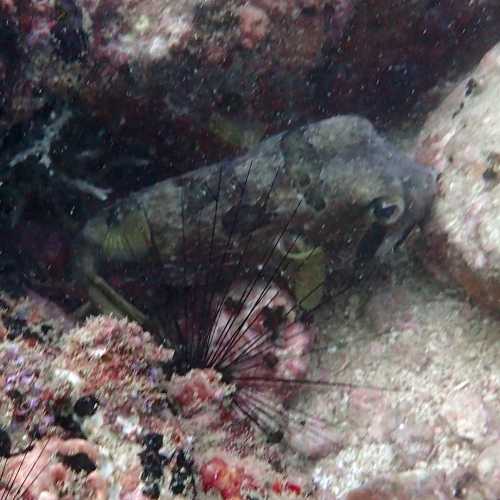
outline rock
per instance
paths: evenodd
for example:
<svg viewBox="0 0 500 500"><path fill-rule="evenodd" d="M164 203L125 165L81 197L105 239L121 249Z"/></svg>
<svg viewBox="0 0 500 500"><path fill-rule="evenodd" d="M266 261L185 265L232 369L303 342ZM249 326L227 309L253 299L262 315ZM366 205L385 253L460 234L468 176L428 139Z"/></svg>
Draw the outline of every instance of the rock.
<svg viewBox="0 0 500 500"><path fill-rule="evenodd" d="M464 52L462 43L473 42L473 31L488 25L487 19L496 19L495 0L475 1L459 7L453 0L445 0L429 5L425 2L406 2L343 0L156 0L115 2L111 0L42 0L35 2L0 2L0 23L0 125L10 126L50 103L53 96L82 102L93 113L100 115L121 134L137 134L160 147L165 145L165 136L176 136L178 143L191 139L198 147L188 149L190 155L202 152L216 154L221 143L250 122L265 131L288 127L290 122L303 121L336 111L373 108L373 113L386 108L388 98L393 109L430 85L457 47ZM225 126L221 128L218 113L224 114ZM394 15L406 22L393 23Z"/></svg>
<svg viewBox="0 0 500 500"><path fill-rule="evenodd" d="M488 410L483 401L480 395L472 390L464 390L450 394L442 407L441 414L446 420L455 433L459 436L465 439L471 440L477 445L484 444L485 439L487 439L491 432L489 425L491 419Z"/></svg>
<svg viewBox="0 0 500 500"><path fill-rule="evenodd" d="M500 45L496 45L486 54L477 68L455 88L436 111L430 115L420 135L415 156L421 161L432 165L441 172L440 193L434 205L432 217L426 228L426 242L423 250L424 260L442 279L450 277L464 288L473 299L496 313L500 312L500 150L498 142L500 131L500 109L497 104L500 81Z"/></svg>
<svg viewBox="0 0 500 500"><path fill-rule="evenodd" d="M445 474L441 472L428 473L419 470L415 471L397 474L374 480L362 487L348 492L341 500L423 500L421 499L445 500L453 498L451 490L447 483Z"/></svg>
<svg viewBox="0 0 500 500"><path fill-rule="evenodd" d="M266 11L262 9L249 4L246 4L241 8L239 17L240 21L241 43L246 49L254 49L258 44L262 42L269 33L270 21Z"/></svg>
<svg viewBox="0 0 500 500"><path fill-rule="evenodd" d="M365 307L365 313L368 320L376 333L383 334L395 330L404 330L411 327L415 323L411 308L412 308L412 298L408 289L400 286L388 286L374 292Z"/></svg>
<svg viewBox="0 0 500 500"><path fill-rule="evenodd" d="M500 441L497 442L484 450L479 457L476 466L478 478L482 483L488 494L488 499L497 499L500 495Z"/></svg>
<svg viewBox="0 0 500 500"><path fill-rule="evenodd" d="M385 436L390 433L393 429L380 431L377 415L382 415L384 419L390 414L390 407L386 396L382 390L378 389L364 388L359 388L354 388L350 393L348 410L349 420L354 423L357 427L365 427L369 430L372 426L376 426L377 430L373 433L376 435L380 434ZM391 418L387 418L387 422L390 421L392 425L396 426L397 419Z"/></svg>
<svg viewBox="0 0 500 500"><path fill-rule="evenodd" d="M397 411L394 410L386 406L379 412L375 412L372 417L368 430L367 437L375 442L382 443L390 441L392 433L397 429L400 424L401 418Z"/></svg>
<svg viewBox="0 0 500 500"><path fill-rule="evenodd" d="M434 446L434 440L433 429L429 426L412 422L403 423L391 434L395 444L395 449L398 456L407 468L413 468L419 462L425 462L431 454Z"/></svg>
<svg viewBox="0 0 500 500"><path fill-rule="evenodd" d="M470 466L465 468L460 467L448 475L448 483L449 483L453 493L453 498L462 498L468 500L487 500L488 497L475 471L474 467Z"/></svg>
<svg viewBox="0 0 500 500"><path fill-rule="evenodd" d="M295 451L301 455L310 459L315 459L323 458L333 453L338 453L345 443L345 436L340 432L330 427L325 422L310 417L303 426L299 427L296 425L290 427L286 437L287 444Z"/></svg>

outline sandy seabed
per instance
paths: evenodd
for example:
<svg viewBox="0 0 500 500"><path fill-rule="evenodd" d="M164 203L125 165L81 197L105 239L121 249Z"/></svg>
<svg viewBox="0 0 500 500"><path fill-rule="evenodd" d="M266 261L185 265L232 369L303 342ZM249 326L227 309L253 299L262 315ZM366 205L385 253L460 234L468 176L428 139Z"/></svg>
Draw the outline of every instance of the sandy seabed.
<svg viewBox="0 0 500 500"><path fill-rule="evenodd" d="M314 481L329 499L331 494L340 497L370 480L384 476L411 471L420 476L437 474L445 484L478 475L477 461L482 451L497 440L500 432L499 413L500 372L498 362L500 351L500 322L480 310L455 289L440 285L417 264L402 256L382 283L368 283L370 291L364 290L353 294L337 307L325 306L317 317L321 342L325 344L325 351L319 357L318 372L330 379L357 384L358 388L323 391L319 394L309 393L305 405L312 413L334 418L344 446L340 452L317 462L310 469ZM436 494L426 498L442 498Z"/></svg>

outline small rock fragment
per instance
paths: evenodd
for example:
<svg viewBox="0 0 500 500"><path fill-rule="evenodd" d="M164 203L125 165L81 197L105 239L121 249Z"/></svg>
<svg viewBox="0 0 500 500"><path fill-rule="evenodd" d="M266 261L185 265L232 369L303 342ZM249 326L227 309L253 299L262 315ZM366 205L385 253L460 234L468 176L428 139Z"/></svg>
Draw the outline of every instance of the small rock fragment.
<svg viewBox="0 0 500 500"><path fill-rule="evenodd" d="M398 455L406 467L413 468L419 462L424 462L432 452L434 444L434 439L432 428L424 425L411 422L407 422L398 426L392 434L392 437L395 443L395 448Z"/></svg>
<svg viewBox="0 0 500 500"><path fill-rule="evenodd" d="M290 429L288 434L287 443L293 450L310 459L316 459L323 458L335 452L338 452L344 446L345 438L341 433L331 428L325 423L316 419L309 417L302 428L298 428L295 426Z"/></svg>
<svg viewBox="0 0 500 500"><path fill-rule="evenodd" d="M498 498L500 495L500 441L498 441L484 450L479 457L476 465L477 473L479 479L489 494L489 498Z"/></svg>
<svg viewBox="0 0 500 500"><path fill-rule="evenodd" d="M435 500L447 500L453 498L450 487L447 485L445 473L439 472L429 473L417 470L389 476L375 480L360 488L354 489L341 499L344 500L420 500L424 499Z"/></svg>
<svg viewBox="0 0 500 500"><path fill-rule="evenodd" d="M265 11L257 7L248 4L240 9L240 20L241 42L244 47L248 49L254 49L265 37L269 30L270 21Z"/></svg>
<svg viewBox="0 0 500 500"><path fill-rule="evenodd" d="M463 390L458 392L450 394L443 406L441 413L456 434L465 439L470 439L476 444L482 444L488 433L488 424L489 418L487 410L480 395L470 390Z"/></svg>

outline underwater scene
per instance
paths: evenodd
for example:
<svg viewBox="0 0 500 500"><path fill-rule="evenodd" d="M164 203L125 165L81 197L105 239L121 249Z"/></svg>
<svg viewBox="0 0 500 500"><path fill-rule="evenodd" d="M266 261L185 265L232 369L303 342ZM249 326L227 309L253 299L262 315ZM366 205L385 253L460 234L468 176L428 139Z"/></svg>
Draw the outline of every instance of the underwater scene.
<svg viewBox="0 0 500 500"><path fill-rule="evenodd" d="M137 500L160 499L255 500L500 500L500 0L0 0L0 500Z"/></svg>

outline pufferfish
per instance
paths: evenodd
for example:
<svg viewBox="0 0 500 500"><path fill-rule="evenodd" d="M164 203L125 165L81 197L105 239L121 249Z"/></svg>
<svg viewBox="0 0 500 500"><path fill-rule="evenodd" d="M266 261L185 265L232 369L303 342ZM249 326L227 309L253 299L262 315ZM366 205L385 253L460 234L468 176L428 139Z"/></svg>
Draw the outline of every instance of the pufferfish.
<svg viewBox="0 0 500 500"><path fill-rule="evenodd" d="M224 277L234 278L237 274L266 273L276 276L286 267L296 269L291 286L307 308L314 308L320 299L328 261L333 257L352 270L375 258L386 258L403 241L414 227L424 223L436 191L437 178L434 171L410 159L379 135L369 121L359 116L348 115L334 117L269 137L241 157L221 162L160 182L117 202L89 221L80 234L75 262L76 276L93 286L95 278L119 273L121 277L154 275L148 286L161 282L175 288L195 284L201 270L213 280L222 283ZM320 292L310 292L315 286Z"/></svg>

